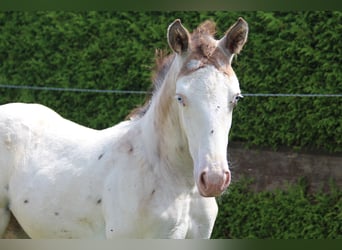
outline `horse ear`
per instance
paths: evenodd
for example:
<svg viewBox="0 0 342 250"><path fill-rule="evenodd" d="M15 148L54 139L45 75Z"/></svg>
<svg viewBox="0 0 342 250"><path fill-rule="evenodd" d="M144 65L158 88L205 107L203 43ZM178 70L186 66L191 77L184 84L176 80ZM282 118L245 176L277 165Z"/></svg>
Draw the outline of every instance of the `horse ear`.
<svg viewBox="0 0 342 250"><path fill-rule="evenodd" d="M228 50L231 54L239 54L239 53L243 47L247 40L248 32L248 25L246 21L242 18L240 17L237 22L230 27L227 31L224 37L219 41L219 45L223 48Z"/></svg>
<svg viewBox="0 0 342 250"><path fill-rule="evenodd" d="M189 47L190 39L190 35L186 28L182 25L180 20L178 19L177 18L174 22L169 25L168 30L167 36L169 45L175 53L181 54L187 51Z"/></svg>

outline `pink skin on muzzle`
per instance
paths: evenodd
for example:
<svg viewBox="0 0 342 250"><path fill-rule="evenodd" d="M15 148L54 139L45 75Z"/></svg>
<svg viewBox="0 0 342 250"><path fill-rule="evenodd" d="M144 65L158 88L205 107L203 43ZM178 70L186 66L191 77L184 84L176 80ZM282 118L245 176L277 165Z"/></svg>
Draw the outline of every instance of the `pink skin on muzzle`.
<svg viewBox="0 0 342 250"><path fill-rule="evenodd" d="M221 195L228 187L230 183L231 178L231 174L228 168L228 164L226 163L222 163L223 166L220 168L211 168L207 167L198 175L196 179L197 179L196 183L200 194L205 197L215 197Z"/></svg>

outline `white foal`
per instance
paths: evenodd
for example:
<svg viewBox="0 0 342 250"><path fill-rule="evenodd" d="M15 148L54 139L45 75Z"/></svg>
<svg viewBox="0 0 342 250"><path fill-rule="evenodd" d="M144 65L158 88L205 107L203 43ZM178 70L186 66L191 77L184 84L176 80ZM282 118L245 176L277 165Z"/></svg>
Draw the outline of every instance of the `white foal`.
<svg viewBox="0 0 342 250"><path fill-rule="evenodd" d="M231 177L227 161L227 147L233 109L241 95L238 81L231 66L233 56L240 52L247 39L248 27L244 19L240 18L218 42L213 37L215 25L208 21L202 24L191 35L177 20L168 27L168 42L174 53L170 56L158 59L158 69L154 80L156 87L155 92L149 103L135 112L130 119L110 128L99 131L84 127L63 118L43 105L14 103L0 106L0 233L4 233L11 211L28 235L33 238L180 238L210 238L217 214L217 205L214 197L220 195L228 187Z"/></svg>

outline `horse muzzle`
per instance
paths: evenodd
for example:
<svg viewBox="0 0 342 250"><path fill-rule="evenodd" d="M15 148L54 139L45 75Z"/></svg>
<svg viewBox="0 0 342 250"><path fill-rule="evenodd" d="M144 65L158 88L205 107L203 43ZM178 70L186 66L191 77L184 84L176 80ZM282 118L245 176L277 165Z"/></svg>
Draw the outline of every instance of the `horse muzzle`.
<svg viewBox="0 0 342 250"><path fill-rule="evenodd" d="M228 187L230 183L231 178L231 174L228 168L226 167L225 167L217 169L216 167L215 169L205 168L199 175L196 182L200 194L205 197L215 197L221 195Z"/></svg>

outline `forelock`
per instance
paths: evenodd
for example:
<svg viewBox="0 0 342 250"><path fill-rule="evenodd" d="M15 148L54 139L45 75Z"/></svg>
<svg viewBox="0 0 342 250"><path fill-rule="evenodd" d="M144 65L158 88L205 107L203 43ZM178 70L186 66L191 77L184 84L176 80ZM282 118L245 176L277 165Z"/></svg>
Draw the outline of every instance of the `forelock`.
<svg viewBox="0 0 342 250"><path fill-rule="evenodd" d="M185 75L190 73L197 69L205 66L206 65L213 65L219 70L229 75L233 72L229 62L228 58L222 50L218 46L218 41L213 37L216 33L216 25L213 21L207 20L201 24L195 29L191 35L191 51L188 57L187 61L181 71L180 75Z"/></svg>
<svg viewBox="0 0 342 250"><path fill-rule="evenodd" d="M214 22L209 20L207 20L197 27L194 31L191 36L191 47L194 54L198 54L199 56L203 56L209 58L213 53L216 47L216 43L214 38L213 36L215 35L216 31L216 26Z"/></svg>

